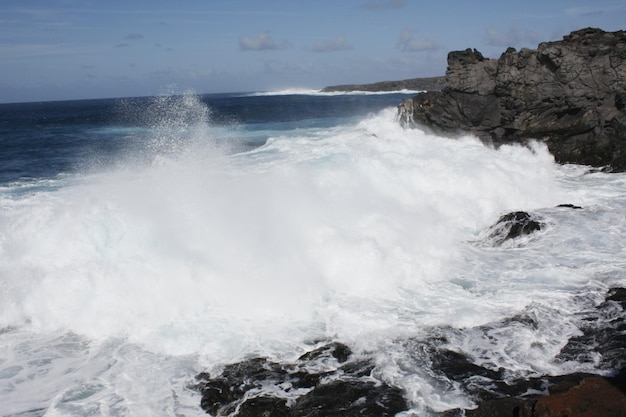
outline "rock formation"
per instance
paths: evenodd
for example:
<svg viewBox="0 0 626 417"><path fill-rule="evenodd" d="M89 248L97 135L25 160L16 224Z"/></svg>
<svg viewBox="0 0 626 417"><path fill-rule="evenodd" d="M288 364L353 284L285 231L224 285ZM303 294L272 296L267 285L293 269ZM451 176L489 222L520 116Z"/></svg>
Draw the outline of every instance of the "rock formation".
<svg viewBox="0 0 626 417"><path fill-rule="evenodd" d="M193 387L202 393L201 407L213 416L253 417L392 417L408 407L400 389L374 379L371 375L374 364L369 360L351 360L352 352L346 345L334 342L304 354L295 363L281 364L262 358L254 358L238 363L227 365L220 376L214 378L205 373L198 375L199 384Z"/></svg>
<svg viewBox="0 0 626 417"><path fill-rule="evenodd" d="M560 41L541 43L535 50L509 48L497 59L487 59L478 51L470 49L449 53L445 88L441 91L429 91L404 101L399 107L400 122L406 126L421 126L439 133L455 134L467 132L497 146L508 143L522 143L533 139L545 142L559 163L574 163L610 168L616 171L626 171L626 31L608 32L599 29L587 28L570 33Z"/></svg>
<svg viewBox="0 0 626 417"><path fill-rule="evenodd" d="M403 341L404 347L414 352L414 359L430 369L430 376L444 386L453 384L467 393L478 406L473 409L454 409L438 412L431 410L430 414L445 417L548 417L561 416L578 417L605 416L626 417L626 288L614 288L608 292L604 301L592 309L578 313L584 325L579 336L571 338L554 360L563 362L574 361L593 364L604 376L579 373L556 376L548 375L517 379L509 378L505 369L477 364L469 356L448 349L446 332L436 332L429 338L410 338ZM348 346L339 342L331 342L309 351L293 362L278 363L262 357L255 357L225 366L219 375L199 374L193 388L201 394L201 407L211 416L255 417L391 417L410 408L401 389L376 378L374 357L366 353L354 354ZM514 324L518 329L536 329L539 323L530 314L521 314L471 329L488 336L491 330Z"/></svg>
<svg viewBox="0 0 626 417"><path fill-rule="evenodd" d="M500 217L496 223L490 228L488 238L496 246L501 244L507 241L524 235L528 235L534 232L542 229L542 224L529 213L522 211L517 211L506 214Z"/></svg>

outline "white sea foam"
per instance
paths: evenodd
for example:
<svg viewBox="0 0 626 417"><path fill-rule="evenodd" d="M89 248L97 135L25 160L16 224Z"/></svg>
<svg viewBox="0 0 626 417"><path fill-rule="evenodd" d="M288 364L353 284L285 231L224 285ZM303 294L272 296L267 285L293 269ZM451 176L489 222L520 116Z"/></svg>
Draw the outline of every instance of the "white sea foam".
<svg viewBox="0 0 626 417"><path fill-rule="evenodd" d="M543 145L487 147L471 136L449 139L398 127L391 109L349 126L283 133L255 150L234 155L206 145L210 127L202 111L189 140L173 142L172 129L149 144L143 162L70 179L60 188L0 194L0 326L4 327L0 368L0 403L13 405L3 414L50 407L50 415L141 415L202 414L193 405L200 401L184 388L194 373L255 353L293 359L305 349L307 340L336 338L360 351L380 351L378 375L404 388L416 411L471 405L460 392L439 387L402 340L425 335L433 328L474 329L449 335L451 348L467 353L478 362L506 367L511 373L558 372L560 366L550 361L577 327L569 312L576 309L584 292L588 306L609 286L625 282L612 272L623 269L626 195L624 175L587 174L579 167L557 167ZM477 245L483 231L502 214L515 210L533 210L547 226L523 245L496 248ZM523 311L534 316L540 325L533 329L501 321ZM561 202L583 205L582 211L554 207Z"/></svg>

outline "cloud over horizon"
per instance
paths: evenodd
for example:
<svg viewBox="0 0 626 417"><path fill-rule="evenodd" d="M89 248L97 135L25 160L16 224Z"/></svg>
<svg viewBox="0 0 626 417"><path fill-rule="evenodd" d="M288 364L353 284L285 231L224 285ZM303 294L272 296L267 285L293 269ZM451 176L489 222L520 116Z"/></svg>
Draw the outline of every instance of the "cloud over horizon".
<svg viewBox="0 0 626 417"><path fill-rule="evenodd" d="M256 37L244 36L239 37L239 46L240 50L245 51L251 51L274 50L285 49L291 46L290 41L284 40L278 43L273 39L269 31L261 31Z"/></svg>
<svg viewBox="0 0 626 417"><path fill-rule="evenodd" d="M413 35L413 30L406 28L401 31L400 37L396 45L398 49L404 52L418 52L432 50L437 50L443 47L436 41L430 38L416 39Z"/></svg>
<svg viewBox="0 0 626 417"><path fill-rule="evenodd" d="M340 35L335 38L316 43L312 46L311 50L314 52L331 52L349 50L354 48L347 40L344 35Z"/></svg>

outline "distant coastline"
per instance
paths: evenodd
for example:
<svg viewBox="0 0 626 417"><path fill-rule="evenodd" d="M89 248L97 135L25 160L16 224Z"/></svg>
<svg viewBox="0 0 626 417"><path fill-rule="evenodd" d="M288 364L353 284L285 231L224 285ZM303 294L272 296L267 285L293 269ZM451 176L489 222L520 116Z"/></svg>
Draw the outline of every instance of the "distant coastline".
<svg viewBox="0 0 626 417"><path fill-rule="evenodd" d="M352 84L329 86L322 89L319 91L324 93L333 92L341 92L364 91L368 92L387 91L399 91L403 90L424 91L438 91L442 89L445 83L445 76L439 76L435 77L417 78L395 81L385 81L366 84Z"/></svg>

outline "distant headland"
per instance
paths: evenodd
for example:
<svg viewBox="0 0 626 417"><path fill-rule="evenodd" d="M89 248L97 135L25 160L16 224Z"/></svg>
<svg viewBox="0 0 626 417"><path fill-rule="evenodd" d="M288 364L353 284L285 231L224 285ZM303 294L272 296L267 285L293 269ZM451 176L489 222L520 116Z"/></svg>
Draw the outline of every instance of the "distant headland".
<svg viewBox="0 0 626 417"><path fill-rule="evenodd" d="M445 76L438 76L436 77L415 78L396 81L384 81L367 84L353 84L329 86L321 89L321 92L351 92L358 91L371 92L394 91L400 91L404 90L415 91L439 91L445 86Z"/></svg>

